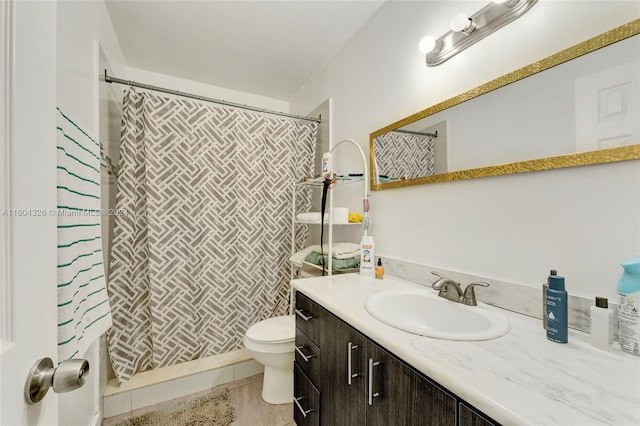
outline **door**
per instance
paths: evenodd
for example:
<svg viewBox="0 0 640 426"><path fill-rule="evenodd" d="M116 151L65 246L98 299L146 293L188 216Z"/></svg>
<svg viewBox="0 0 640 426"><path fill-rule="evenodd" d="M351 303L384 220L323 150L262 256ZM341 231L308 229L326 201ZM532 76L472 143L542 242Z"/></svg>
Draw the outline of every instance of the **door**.
<svg viewBox="0 0 640 426"><path fill-rule="evenodd" d="M322 346L321 350L322 356L321 374L322 380L322 396L321 415L322 423L328 425L343 425L348 426L365 424L365 351L366 338L360 333L330 313L324 312L322 318Z"/></svg>
<svg viewBox="0 0 640 426"><path fill-rule="evenodd" d="M414 372L413 373L415 383L411 393L412 397L411 408L412 417L411 424L425 426L456 426L456 397L448 392L430 380Z"/></svg>
<svg viewBox="0 0 640 426"><path fill-rule="evenodd" d="M414 382L414 373L403 365L399 360L371 341L367 342L367 370L366 426L387 426L392 424L403 425L409 424L412 410L411 403L411 393Z"/></svg>
<svg viewBox="0 0 640 426"><path fill-rule="evenodd" d="M300 368L296 361L294 363L294 401L293 414L294 420L297 426L319 426L321 414L319 409L320 405L320 393Z"/></svg>
<svg viewBox="0 0 640 426"><path fill-rule="evenodd" d="M0 7L0 134L0 421L3 426L16 425L56 425L58 421L58 402L56 394L50 391L41 403L30 405L25 402L23 392L27 374L38 358L49 357L57 362L56 261L56 133L56 2L42 2L2 1Z"/></svg>
<svg viewBox="0 0 640 426"><path fill-rule="evenodd" d="M640 136L640 122L637 118L640 114L640 62L634 61L626 64L578 78L575 82L576 114L576 152L591 151L625 146L636 144Z"/></svg>

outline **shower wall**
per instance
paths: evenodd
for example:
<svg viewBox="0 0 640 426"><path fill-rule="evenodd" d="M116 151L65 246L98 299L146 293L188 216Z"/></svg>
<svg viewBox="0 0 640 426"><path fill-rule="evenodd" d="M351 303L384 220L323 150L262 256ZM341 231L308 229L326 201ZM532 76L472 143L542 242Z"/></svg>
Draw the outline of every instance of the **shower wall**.
<svg viewBox="0 0 640 426"><path fill-rule="evenodd" d="M101 145L101 170L102 208L108 212L115 207L115 200L117 173L120 156L120 124L122 116L122 99L123 93L122 86L101 81L99 88L99 137ZM102 215L102 227L105 273L108 277L110 265L109 261L115 214ZM103 52L100 50L100 69L106 69L111 76L111 70Z"/></svg>
<svg viewBox="0 0 640 426"><path fill-rule="evenodd" d="M314 176L321 174L321 162L323 153L328 152L331 147L330 122L330 115L331 99L327 99L315 109L305 115L313 117L321 117L321 122L318 127L315 164L314 171ZM320 239L320 228L316 226L310 226L309 233L305 247L319 243ZM312 211L320 211L321 201L321 191L314 191L312 201Z"/></svg>
<svg viewBox="0 0 640 426"><path fill-rule="evenodd" d="M115 208L115 201L117 172L120 156L120 124L122 116L122 101L123 91L122 86L106 83L101 79L99 86L99 139L101 146L101 165L100 169L101 179L101 207L106 213ZM109 277L111 243L112 243L115 216L111 214L102 214L101 219L103 258L105 276ZM103 335L101 339L101 375L106 381L116 378L106 349L106 340ZM109 75L114 75L103 50L99 48L99 69L106 70Z"/></svg>
<svg viewBox="0 0 640 426"><path fill-rule="evenodd" d="M327 99L311 112L304 114L311 117L321 117L321 122L318 126L315 166L315 171L316 175L319 175L321 170L321 164L322 154L329 151L331 147L330 121L331 119L330 115L331 111L331 99Z"/></svg>

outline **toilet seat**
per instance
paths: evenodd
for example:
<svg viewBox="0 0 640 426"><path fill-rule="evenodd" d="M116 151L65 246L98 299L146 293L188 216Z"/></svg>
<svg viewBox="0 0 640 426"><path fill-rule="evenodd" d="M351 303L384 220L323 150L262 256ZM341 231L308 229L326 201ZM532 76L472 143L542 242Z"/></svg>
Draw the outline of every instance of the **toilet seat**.
<svg viewBox="0 0 640 426"><path fill-rule="evenodd" d="M271 318L261 321L255 324L248 329L245 336L252 341L258 343L268 344L289 343L295 341L295 320L294 315L288 315Z"/></svg>
<svg viewBox="0 0 640 426"><path fill-rule="evenodd" d="M244 337L244 346L257 362L264 366L264 373L262 391L262 399L268 403L275 404L291 403L293 396L293 371L295 340L295 320L293 315L272 318L258 322L248 329Z"/></svg>

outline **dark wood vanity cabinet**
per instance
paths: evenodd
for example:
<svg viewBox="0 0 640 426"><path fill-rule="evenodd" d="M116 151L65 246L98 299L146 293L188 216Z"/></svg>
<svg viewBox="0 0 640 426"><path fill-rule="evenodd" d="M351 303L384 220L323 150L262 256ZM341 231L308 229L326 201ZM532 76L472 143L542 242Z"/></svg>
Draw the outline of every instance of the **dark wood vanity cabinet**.
<svg viewBox="0 0 640 426"><path fill-rule="evenodd" d="M360 425L415 425L456 426L459 412L464 408L465 420L460 426L484 426L498 423L477 423L486 418L450 393L323 308L301 293L296 292L296 357L294 369L294 418L298 426L310 424L355 426ZM307 330L312 330L313 338L306 334Z"/></svg>
<svg viewBox="0 0 640 426"><path fill-rule="evenodd" d="M317 389L302 371L296 361L294 364L294 420L298 426L316 426L320 425L320 393Z"/></svg>
<svg viewBox="0 0 640 426"><path fill-rule="evenodd" d="M394 356L327 311L322 318L321 340L323 349L322 375L323 379L323 389L321 411L321 424L334 425L422 425L455 426L456 406L456 399L414 371Z"/></svg>
<svg viewBox="0 0 640 426"><path fill-rule="evenodd" d="M366 354L367 385L366 398L366 424L383 426L393 424L403 425L418 424L429 424L412 422L413 413L412 400L413 388L417 377L415 373L405 366L396 358L372 342L368 342ZM455 409L452 416L455 422Z"/></svg>
<svg viewBox="0 0 640 426"><path fill-rule="evenodd" d="M429 379L424 378L424 376L416 374L417 376L412 392L412 400L411 404L413 416L411 424L418 425L429 425L456 426L456 406L457 400L455 395L445 390Z"/></svg>
<svg viewBox="0 0 640 426"><path fill-rule="evenodd" d="M322 355L320 348L320 338L322 315L325 310L301 293L296 293L296 322L294 376L294 420L298 426L311 426L320 425L320 400Z"/></svg>
<svg viewBox="0 0 640 426"><path fill-rule="evenodd" d="M458 404L459 420L459 426L494 426L499 424L478 411L474 408L464 402L460 401Z"/></svg>
<svg viewBox="0 0 640 426"><path fill-rule="evenodd" d="M333 315L325 311L322 318L323 323L321 338L325 356L322 367L323 389L321 412L322 424L331 425L365 425L365 406L363 402L366 395L366 378L365 355L367 339L360 333Z"/></svg>

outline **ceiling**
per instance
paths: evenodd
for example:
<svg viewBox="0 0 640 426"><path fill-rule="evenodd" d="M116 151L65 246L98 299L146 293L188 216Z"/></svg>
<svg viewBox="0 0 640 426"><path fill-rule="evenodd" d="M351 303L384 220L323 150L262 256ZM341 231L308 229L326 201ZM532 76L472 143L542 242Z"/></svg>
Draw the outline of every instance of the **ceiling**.
<svg viewBox="0 0 640 426"><path fill-rule="evenodd" d="M275 0L251 1L188 1L184 0L164 1L149 1L105 0L106 5L127 66L141 69L280 100L289 101L299 88L319 69L326 65L342 46L380 6L384 0L372 1L312 1L308 0L288 1Z"/></svg>

